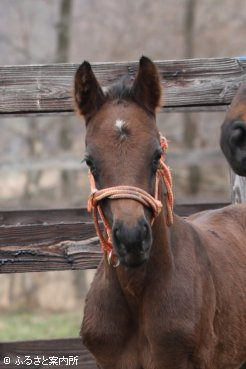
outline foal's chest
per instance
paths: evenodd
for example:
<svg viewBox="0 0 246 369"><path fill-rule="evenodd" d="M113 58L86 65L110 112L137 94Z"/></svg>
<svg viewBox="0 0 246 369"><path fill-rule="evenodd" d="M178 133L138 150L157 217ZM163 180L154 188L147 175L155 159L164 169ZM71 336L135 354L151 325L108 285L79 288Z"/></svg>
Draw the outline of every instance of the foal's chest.
<svg viewBox="0 0 246 369"><path fill-rule="evenodd" d="M136 333L132 333L132 336L127 339L120 348L114 345L114 336L106 342L102 343L99 351L94 351L93 347L89 347L89 348L95 356L98 363L102 369L161 369L155 365L153 356L151 351L151 347L146 337L140 336Z"/></svg>
<svg viewBox="0 0 246 369"><path fill-rule="evenodd" d="M98 272L97 277L97 287L96 291L92 289L88 296L82 328L82 335L84 343L94 356L102 369L167 369L181 365L176 360L186 361L186 351L191 349L190 344L190 339L192 327L186 324L186 328L181 327L177 319L173 319L174 309L169 306L167 301L159 292L156 300L156 292L157 288L151 288L146 291L138 306L134 306L134 297L131 299L123 293L121 289L115 288L117 284L113 279L109 285ZM170 351L169 341L173 342L178 336L178 341L183 344L178 348L175 342L175 350ZM159 299L164 302L158 304Z"/></svg>
<svg viewBox="0 0 246 369"><path fill-rule="evenodd" d="M157 369L157 366L155 365L153 355L151 351L151 347L146 337L142 336L138 336L136 333L129 342L127 346L123 349L118 361L115 362L115 368L140 369Z"/></svg>
<svg viewBox="0 0 246 369"><path fill-rule="evenodd" d="M153 360L150 341L145 331L145 325L140 313L133 315L131 310L124 297L116 292L112 300L103 288L97 295L90 296L89 293L85 309L85 313L81 331L84 343L94 356L102 369L121 369L125 368L130 369L157 369L153 364Z"/></svg>
<svg viewBox="0 0 246 369"><path fill-rule="evenodd" d="M117 314L110 309L105 311L102 315L102 310L95 312L94 316L87 321L86 314L83 325L82 334L85 344L95 357L101 369L170 369L163 364L163 348L160 342L160 338L163 333L163 327L157 325L153 327L153 317L150 315L147 321L140 317L133 319L127 308L124 312L124 303L123 300ZM159 339L153 339L154 332ZM100 306L102 309L102 301ZM147 328L151 325L151 329Z"/></svg>

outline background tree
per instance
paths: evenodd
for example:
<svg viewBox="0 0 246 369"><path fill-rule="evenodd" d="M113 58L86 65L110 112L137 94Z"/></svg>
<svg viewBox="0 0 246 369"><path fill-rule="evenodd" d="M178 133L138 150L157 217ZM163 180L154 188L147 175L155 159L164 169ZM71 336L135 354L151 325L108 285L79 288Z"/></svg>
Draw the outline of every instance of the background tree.
<svg viewBox="0 0 246 369"><path fill-rule="evenodd" d="M69 61L70 41L70 33L71 21L73 5L73 0L61 0L59 8L59 20L57 24L57 49L56 53L55 62L60 63L64 63ZM71 127L69 123L69 119L66 117L61 117L60 121L59 144L60 150L64 152L68 152L72 149L73 140L71 136ZM75 174L70 171L62 170L61 173L61 192L62 196L69 197L73 193L74 187L74 176Z"/></svg>
<svg viewBox="0 0 246 369"><path fill-rule="evenodd" d="M194 31L196 8L196 0L186 0L186 6L184 16L184 38L185 36L184 45L184 56L186 59L190 59L194 57ZM194 149L195 145L195 141L197 136L197 124L194 119L192 114L188 112L184 114L183 137L184 147L189 150ZM200 187L202 174L200 168L197 164L190 164L188 167L188 172L187 188L190 193L195 194L198 192Z"/></svg>

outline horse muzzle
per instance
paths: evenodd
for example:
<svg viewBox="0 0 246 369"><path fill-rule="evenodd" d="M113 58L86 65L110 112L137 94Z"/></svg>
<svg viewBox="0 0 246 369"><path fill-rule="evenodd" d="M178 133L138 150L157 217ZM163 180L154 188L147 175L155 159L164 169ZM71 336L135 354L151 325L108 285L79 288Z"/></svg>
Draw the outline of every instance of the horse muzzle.
<svg viewBox="0 0 246 369"><path fill-rule="evenodd" d="M117 255L121 264L130 267L138 267L144 264L148 260L151 247L152 243L152 232L151 227L144 216L142 216L133 224L127 224L121 220L116 220L113 225L112 230L112 239L114 248Z"/></svg>

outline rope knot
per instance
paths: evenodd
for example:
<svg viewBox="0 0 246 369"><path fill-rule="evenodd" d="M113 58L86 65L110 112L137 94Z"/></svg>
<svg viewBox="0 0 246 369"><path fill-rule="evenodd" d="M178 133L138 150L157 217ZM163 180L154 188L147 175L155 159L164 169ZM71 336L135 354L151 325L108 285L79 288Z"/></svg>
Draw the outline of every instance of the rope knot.
<svg viewBox="0 0 246 369"><path fill-rule="evenodd" d="M98 190L94 189L89 196L87 204L87 208L88 212L91 212L93 208L95 208L97 205L97 199L96 201L95 195L97 191Z"/></svg>

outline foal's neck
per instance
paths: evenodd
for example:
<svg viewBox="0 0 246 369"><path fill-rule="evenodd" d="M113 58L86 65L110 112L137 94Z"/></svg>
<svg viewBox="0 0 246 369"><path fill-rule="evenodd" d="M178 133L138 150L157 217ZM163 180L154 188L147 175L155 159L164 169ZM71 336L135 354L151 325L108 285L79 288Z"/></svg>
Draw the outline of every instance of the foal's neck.
<svg viewBox="0 0 246 369"><path fill-rule="evenodd" d="M120 265L115 271L121 288L124 295L131 305L139 304L144 294L145 287L150 285L150 279L155 280L160 274L160 269L164 273L168 273L172 264L172 259L170 247L170 243L169 228L166 224L166 218L163 211L155 221L152 228L153 240L149 258L143 266L135 268L128 268Z"/></svg>

